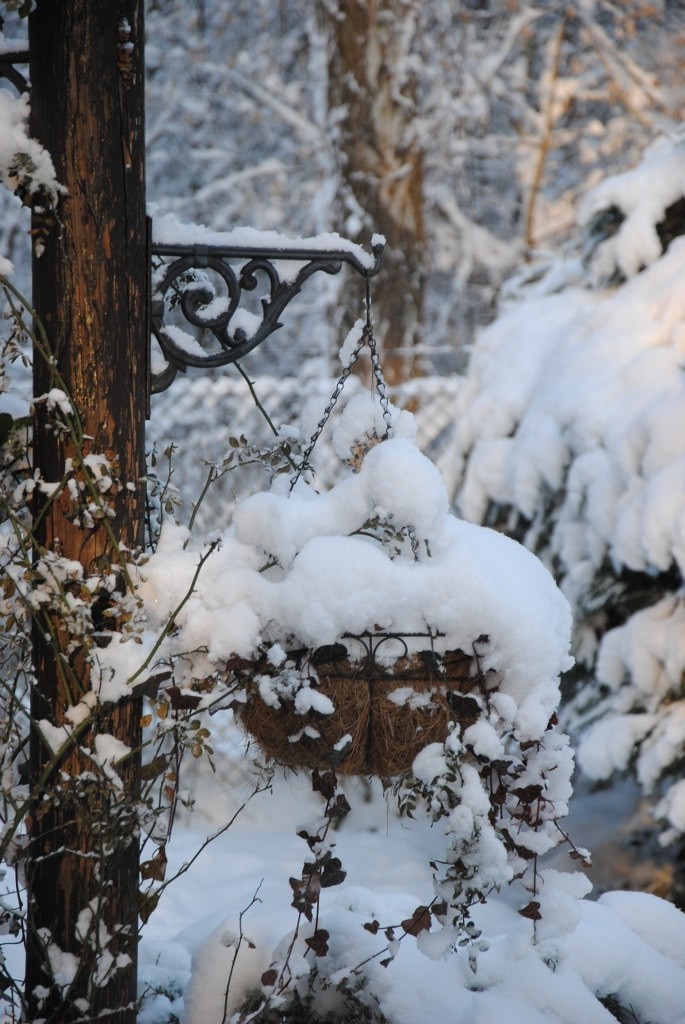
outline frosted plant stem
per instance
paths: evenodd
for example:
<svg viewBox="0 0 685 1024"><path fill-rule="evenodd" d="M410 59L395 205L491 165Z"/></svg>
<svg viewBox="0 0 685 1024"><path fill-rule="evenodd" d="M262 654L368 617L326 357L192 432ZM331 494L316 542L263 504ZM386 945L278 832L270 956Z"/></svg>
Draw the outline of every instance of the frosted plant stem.
<svg viewBox="0 0 685 1024"><path fill-rule="evenodd" d="M221 1024L227 1024L228 1010L228 1002L231 984L237 960L242 944L245 939L242 926L243 918L255 904L262 902L258 894L265 879L261 879L248 905L239 913L239 932L238 939L235 945L235 950L228 976L224 996L224 1006Z"/></svg>
<svg viewBox="0 0 685 1024"><path fill-rule="evenodd" d="M278 437L278 431L265 408L261 402L255 390L254 385L249 376L243 369L239 362L236 361L234 364L247 384L256 406L262 415L275 436Z"/></svg>

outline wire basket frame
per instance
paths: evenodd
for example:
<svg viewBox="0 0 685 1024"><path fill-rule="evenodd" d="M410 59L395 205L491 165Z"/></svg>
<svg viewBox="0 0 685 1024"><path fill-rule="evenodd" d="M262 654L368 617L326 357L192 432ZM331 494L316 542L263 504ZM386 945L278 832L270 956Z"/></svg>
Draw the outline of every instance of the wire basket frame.
<svg viewBox="0 0 685 1024"><path fill-rule="evenodd" d="M371 775L387 778L408 772L416 755L431 742L443 742L454 722L464 729L476 722L496 682L482 673L477 655L455 650L437 654L432 647L435 634L368 633L344 637L344 642L312 651L290 651L287 664L300 674L307 699L303 701L294 693L274 700L269 683L284 672L262 659L241 676L245 684L242 698L233 705L244 728L255 739L269 759L287 768L332 769L344 775ZM426 649L417 650L417 641L426 638Z"/></svg>

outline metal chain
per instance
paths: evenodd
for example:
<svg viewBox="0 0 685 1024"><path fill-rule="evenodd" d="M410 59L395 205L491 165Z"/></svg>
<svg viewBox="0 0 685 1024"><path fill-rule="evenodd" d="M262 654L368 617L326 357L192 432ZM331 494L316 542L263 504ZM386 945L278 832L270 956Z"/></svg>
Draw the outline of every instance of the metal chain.
<svg viewBox="0 0 685 1024"><path fill-rule="evenodd" d="M369 347L372 371L381 406L386 429L382 439L388 438L392 431L392 420L389 408L389 400L386 383L382 373L379 356L372 326L370 296L370 280L367 273L366 288L366 321L359 341L356 346L348 363L343 370L324 412L310 440L295 474L290 480L290 494L303 473L309 466L309 462L316 444L326 425L359 356L365 346Z"/></svg>
<svg viewBox="0 0 685 1024"><path fill-rule="evenodd" d="M386 429L382 439L386 439L392 434L392 419L389 407L389 399L386 382L383 376L377 347L370 324L366 325L361 339L366 338L370 352L371 364L384 420L386 425Z"/></svg>
<svg viewBox="0 0 685 1024"><path fill-rule="evenodd" d="M346 382L362 349L367 342L364 333L353 352L350 361L343 371L332 394L328 404L311 437L307 448L303 454L302 460L290 482L290 491L291 493L303 472L309 467L309 461L315 446L338 400Z"/></svg>
<svg viewBox="0 0 685 1024"><path fill-rule="evenodd" d="M373 331L371 307L370 276L367 271L365 282L366 323L361 338L365 338L369 347L372 370L382 409L383 417L386 424L386 429L382 439L388 438L392 432L392 421L389 409L389 401L386 383L382 373L376 342Z"/></svg>

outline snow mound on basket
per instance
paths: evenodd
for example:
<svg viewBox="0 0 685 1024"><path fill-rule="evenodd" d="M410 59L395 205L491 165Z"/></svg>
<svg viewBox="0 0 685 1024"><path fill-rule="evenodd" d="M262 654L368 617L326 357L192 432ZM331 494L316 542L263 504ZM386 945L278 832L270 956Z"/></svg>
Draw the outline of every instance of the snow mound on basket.
<svg viewBox="0 0 685 1024"><path fill-rule="evenodd" d="M541 736L559 700L558 676L573 664L569 654L571 616L567 602L540 561L520 545L495 531L463 522L450 513L446 490L437 470L407 435L384 440L367 452L359 472L350 474L321 495L302 477L290 494L288 480L278 476L271 490L241 501L230 526L192 584L204 546L175 524L166 524L157 550L143 570L142 595L149 612L149 627L158 629L188 596L174 616L175 631L167 640L169 654L200 650L193 660L195 678L202 663L209 674L234 654L248 659L272 643L290 643L312 648L337 642L344 634L378 630L443 634L434 641L437 652L458 649L471 653L481 636L488 636L480 669L502 674L501 691L516 703L516 725L522 739ZM365 422L356 403L360 437ZM404 412L401 433L410 434ZM416 649L426 648L424 635Z"/></svg>

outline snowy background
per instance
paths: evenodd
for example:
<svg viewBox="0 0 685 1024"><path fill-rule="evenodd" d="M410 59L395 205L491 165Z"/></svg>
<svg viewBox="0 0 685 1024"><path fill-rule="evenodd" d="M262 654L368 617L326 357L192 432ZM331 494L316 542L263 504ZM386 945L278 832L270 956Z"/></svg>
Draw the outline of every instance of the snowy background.
<svg viewBox="0 0 685 1024"><path fill-rule="evenodd" d="M673 1024L685 1021L685 923L679 911L653 894L678 892L677 857L685 830L685 752L683 564L685 560L684 387L685 149L678 131L682 113L682 14L671 5L571 4L564 19L544 4L464 5L406 2L395 11L410 47L396 86L411 113L408 130L424 154L426 305L421 337L422 375L392 387L393 403L416 411L418 445L440 468L446 489L431 476L428 514L451 503L463 518L508 532L538 554L554 575L574 612L576 669L565 677L562 723L577 744L581 775L567 825L575 845L595 851L595 869L580 869L564 848L548 860L543 920L535 923L517 913L531 895L517 882L473 912L483 936L435 961L412 935L364 967L361 997L380 1020L408 1024L425 1020ZM158 0L148 9L148 192L158 210L223 231L242 223L305 237L335 228L371 239L372 215L360 208L336 146L338 114L328 101L332 62L325 21L296 0L225 5ZM141 1024L224 1022L253 988L295 925L288 876L298 875L306 849L295 828L321 812L306 775L278 776L162 895L141 941ZM377 787L358 780L346 788L353 810L334 837L348 878L322 897L322 922L333 938L323 973L338 982L388 943L362 926L373 920L395 926L433 898L432 861L444 854L444 830L421 817L402 821ZM347 332L340 309L361 313L361 290L334 278L298 297L285 343L270 343L246 365L273 418L309 436L341 370L337 352ZM220 462L233 435L261 444L265 434L241 380L191 375L154 401L149 436L161 452L172 441L181 445L172 477L178 518L186 524L210 461ZM211 720L217 773L199 759L182 779L187 804L168 847L167 879L192 860L207 835L221 831L254 787L254 756L226 713ZM154 594L170 601L205 540L226 531L236 495L266 486L248 472L219 481L202 508L190 550L171 522L157 561L176 559L173 580L161 574ZM13 190L18 180L8 169L17 150L29 152L43 181L50 183L50 166L23 138L24 103L0 87L0 176ZM28 280L27 223L16 199L3 189L0 223L0 273L11 258L19 284ZM217 604L187 609L197 636L231 646L222 581L229 544L207 565ZM320 489L336 495L341 461L324 435L316 464ZM17 373L1 407L16 415L26 409L26 378ZM344 1020L338 989L321 993L317 1011ZM270 541L299 549L308 539L285 532ZM406 74L418 68L418 87L409 104ZM242 542L256 543L246 516ZM304 989L310 969L299 945ZM611 892L617 883L651 892ZM515 623L515 597L502 603ZM352 377L347 395L363 389Z"/></svg>

